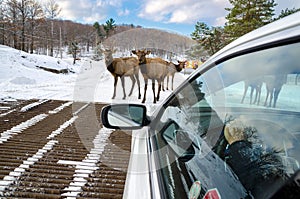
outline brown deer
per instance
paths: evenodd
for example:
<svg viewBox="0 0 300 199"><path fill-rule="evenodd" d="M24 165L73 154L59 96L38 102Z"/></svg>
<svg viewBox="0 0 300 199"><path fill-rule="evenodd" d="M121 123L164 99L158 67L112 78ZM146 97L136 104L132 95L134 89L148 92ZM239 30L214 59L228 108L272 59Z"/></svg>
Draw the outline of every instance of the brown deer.
<svg viewBox="0 0 300 199"><path fill-rule="evenodd" d="M178 64L174 64L173 62L169 62L169 64L167 68L167 72L166 76L167 80L166 90L168 90L169 77L171 77L171 90L175 89L173 87L174 77L176 72L179 72L185 67L186 61L178 61L177 60ZM162 83L162 90L164 90L164 80Z"/></svg>
<svg viewBox="0 0 300 199"><path fill-rule="evenodd" d="M137 59L133 57L113 58L112 53L113 55L113 51L109 49L104 49L103 52L105 56L105 63L108 71L113 75L114 79L114 90L113 94L112 99L114 99L116 95L116 88L118 80L118 77L120 77L123 91L123 99L126 99L126 94L124 84L125 79L124 81L125 76L129 76L132 82L132 86L129 95L130 97L134 88L136 81L138 85L138 90L139 94L138 95L138 99L142 98L141 97L140 89L139 72L139 66L138 61Z"/></svg>
<svg viewBox="0 0 300 199"><path fill-rule="evenodd" d="M272 107L275 108L277 103L278 97L284 83L285 84L287 80L287 75L283 75L285 74L281 75L276 75L265 76L264 79L265 84L266 82L266 87L267 93L265 101L264 106ZM268 101L269 95L270 96L269 103ZM272 99L273 101L273 106L272 103Z"/></svg>
<svg viewBox="0 0 300 199"><path fill-rule="evenodd" d="M255 104L259 105L261 94L261 88L263 83L262 78L252 78L254 79L249 79L244 81L244 91L243 96L241 102L242 103L243 103L249 87L251 88L250 93L250 104ZM252 101L253 97L253 93L255 90L255 96L254 101Z"/></svg>
<svg viewBox="0 0 300 199"><path fill-rule="evenodd" d="M152 86L153 94L154 98L153 103L155 103L159 100L161 88L162 81L164 80L165 76L167 73L168 62L160 58L146 58L146 54L147 55L151 53L151 51L145 50L133 50L132 53L138 56L139 66L140 66L140 70L144 78L145 83L144 92L142 103L145 103L146 97L146 93L148 84L148 80L151 79L152 81ZM155 79L158 83L158 87L157 96L155 94Z"/></svg>

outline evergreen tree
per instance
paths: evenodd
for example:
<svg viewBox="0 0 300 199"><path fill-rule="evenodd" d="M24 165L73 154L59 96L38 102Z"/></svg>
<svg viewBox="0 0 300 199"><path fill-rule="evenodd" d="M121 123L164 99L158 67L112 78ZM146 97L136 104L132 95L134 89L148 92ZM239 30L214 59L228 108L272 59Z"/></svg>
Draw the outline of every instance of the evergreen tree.
<svg viewBox="0 0 300 199"><path fill-rule="evenodd" d="M75 41L73 43L72 41L69 45L68 52L70 54L72 54L73 58L73 64L75 64L77 59L77 56L79 49L78 43Z"/></svg>
<svg viewBox="0 0 300 199"><path fill-rule="evenodd" d="M105 33L103 29L103 26L101 25L97 22L96 21L93 25L93 26L96 30L97 34L97 42L95 43L101 43L105 37Z"/></svg>
<svg viewBox="0 0 300 199"><path fill-rule="evenodd" d="M224 29L220 27L210 27L206 24L202 22L197 22L195 26L195 31L191 34L192 38L193 39L197 41L199 45L200 45L211 55L215 53L223 47L225 46L226 42L225 40Z"/></svg>
<svg viewBox="0 0 300 199"><path fill-rule="evenodd" d="M274 8L277 4L272 0L229 0L233 7L231 8L224 8L230 13L226 16L227 22L225 26L225 32L230 36L230 41L234 40L243 35L251 31L271 22L274 14Z"/></svg>
<svg viewBox="0 0 300 199"><path fill-rule="evenodd" d="M296 9L297 8L290 9L286 8L285 10L281 10L281 12L277 18L274 18L274 21L284 17L290 15L299 11L300 11L300 8Z"/></svg>
<svg viewBox="0 0 300 199"><path fill-rule="evenodd" d="M107 22L103 25L105 32L106 30L106 36L108 37L113 30L114 30L116 26L115 24L115 20L111 18L110 19L106 21Z"/></svg>
<svg viewBox="0 0 300 199"><path fill-rule="evenodd" d="M185 51L186 58L192 60L199 60L199 59L207 57L208 55L207 51L198 43L196 44L189 49Z"/></svg>

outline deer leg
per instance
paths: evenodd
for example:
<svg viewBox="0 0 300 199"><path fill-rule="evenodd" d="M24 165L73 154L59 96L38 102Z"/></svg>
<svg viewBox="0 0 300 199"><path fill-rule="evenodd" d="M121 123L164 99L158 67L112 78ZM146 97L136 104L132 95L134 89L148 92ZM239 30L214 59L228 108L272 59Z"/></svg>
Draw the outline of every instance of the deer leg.
<svg viewBox="0 0 300 199"><path fill-rule="evenodd" d="M261 87L258 87L257 90L257 104L258 106L260 102L261 92Z"/></svg>
<svg viewBox="0 0 300 199"><path fill-rule="evenodd" d="M135 74L135 78L137 82L138 86L138 99L141 99L140 87L139 74Z"/></svg>
<svg viewBox="0 0 300 199"><path fill-rule="evenodd" d="M167 74L167 85L166 90L169 90L168 86L169 80L169 76Z"/></svg>
<svg viewBox="0 0 300 199"><path fill-rule="evenodd" d="M123 100L126 99L126 95L124 81L125 79L123 75L121 78L122 87L123 91L123 99L122 97Z"/></svg>
<svg viewBox="0 0 300 199"><path fill-rule="evenodd" d="M134 76L130 76L130 78L132 82L132 86L129 94L130 97L133 91L133 89L135 85L136 79L135 80Z"/></svg>
<svg viewBox="0 0 300 199"><path fill-rule="evenodd" d="M276 106L278 97L281 90L281 88L277 89L275 89L274 92L274 97L273 108L277 107Z"/></svg>
<svg viewBox="0 0 300 199"><path fill-rule="evenodd" d="M144 81L145 81L144 94L143 98L142 103L145 103L146 98L146 94L148 82L148 79L145 78Z"/></svg>
<svg viewBox="0 0 300 199"><path fill-rule="evenodd" d="M267 88L267 92L265 101L264 106L267 106L268 97L269 97L270 92Z"/></svg>
<svg viewBox="0 0 300 199"><path fill-rule="evenodd" d="M243 96L241 102L242 104L244 101L244 99L246 95L248 89L248 85L247 86L245 83Z"/></svg>
<svg viewBox="0 0 300 199"><path fill-rule="evenodd" d="M250 104L252 104L252 99L253 95L254 87L251 86L250 99Z"/></svg>
<svg viewBox="0 0 300 199"><path fill-rule="evenodd" d="M268 107L271 107L274 93L274 89L272 89L270 93L270 98Z"/></svg>
<svg viewBox="0 0 300 199"><path fill-rule="evenodd" d="M175 74L173 75L172 76L172 81L171 79L172 87L171 89L174 90L173 86L174 82L174 78Z"/></svg>
<svg viewBox="0 0 300 199"><path fill-rule="evenodd" d="M157 99L156 97L157 101L159 101L160 95L160 91L161 91L160 87L161 83L161 80L158 80L158 86Z"/></svg>
<svg viewBox="0 0 300 199"><path fill-rule="evenodd" d="M162 90L165 91L164 86L165 88L164 82L165 78L164 76L161 86L162 86ZM168 75L167 78L167 86L166 90L168 90Z"/></svg>
<svg viewBox="0 0 300 199"><path fill-rule="evenodd" d="M267 106L268 100L269 95L271 94L271 90L270 86L268 86L267 82L266 84L266 93L267 91L265 102L264 101L264 106Z"/></svg>
<svg viewBox="0 0 300 199"><path fill-rule="evenodd" d="M157 100L155 94L155 79L152 79L152 87L154 99L153 103L156 103ZM162 85L159 85L158 88L160 91L160 86Z"/></svg>
<svg viewBox="0 0 300 199"><path fill-rule="evenodd" d="M114 99L116 95L116 89L118 78L117 76L114 76L114 90L113 94L112 99Z"/></svg>

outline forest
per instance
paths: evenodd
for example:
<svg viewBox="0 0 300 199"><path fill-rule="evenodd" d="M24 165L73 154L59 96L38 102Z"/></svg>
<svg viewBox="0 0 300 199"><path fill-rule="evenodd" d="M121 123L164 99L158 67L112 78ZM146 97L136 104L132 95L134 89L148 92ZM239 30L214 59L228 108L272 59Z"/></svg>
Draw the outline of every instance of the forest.
<svg viewBox="0 0 300 199"><path fill-rule="evenodd" d="M56 0L47 0L43 1L33 0L0 0L0 44L8 46L31 53L42 54L57 57L61 57L63 52L67 52L73 55L74 60L83 54L94 54L101 57L101 52L100 48L106 47L115 48L125 55L129 54L131 50L142 48L150 49L156 55L170 59L175 55L180 56L184 55L189 59L199 59L212 55L229 43L243 35L251 31L278 19L299 11L299 8L295 8L282 10L279 16L275 16L274 9L277 4L272 0L255 0L257 1L229 0L233 7L223 8L229 12L226 17L227 23L222 27L209 26L204 21L197 21L195 25L195 29L189 37L170 32L154 29L147 29L139 25L129 24L118 24L111 18L107 20L105 24L100 24L96 22L93 24L83 24L68 20L58 19L61 9L58 5Z"/></svg>
<svg viewBox="0 0 300 199"><path fill-rule="evenodd" d="M56 57L60 57L63 51L67 51L74 56L80 56L80 54L92 53L97 52L97 45L105 41L110 43L109 46L116 48L123 52L130 51L135 48L140 48L161 49L156 52L162 51L177 52L183 52L195 43L191 38L172 33L153 29L145 30L142 26L130 24L115 24L114 19L109 19L106 24L83 24L68 20L64 20L58 19L60 8L55 0L48 0L46 4L42 5L36 0L0 0L0 44L9 46L30 53L43 54ZM146 41L142 38L150 38Z"/></svg>

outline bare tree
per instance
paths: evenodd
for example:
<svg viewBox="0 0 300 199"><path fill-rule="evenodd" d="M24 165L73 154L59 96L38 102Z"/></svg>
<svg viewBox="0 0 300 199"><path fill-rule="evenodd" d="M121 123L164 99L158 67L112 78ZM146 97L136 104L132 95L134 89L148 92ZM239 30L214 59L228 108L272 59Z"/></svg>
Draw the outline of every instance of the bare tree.
<svg viewBox="0 0 300 199"><path fill-rule="evenodd" d="M45 6L44 10L45 8L46 17L50 19L51 26L50 41L50 56L53 56L53 50L54 46L53 42L54 34L54 29L53 20L60 14L61 10L61 9L57 3L56 0L48 0Z"/></svg>
<svg viewBox="0 0 300 199"><path fill-rule="evenodd" d="M4 15L5 9L5 5L3 0L0 0L0 44L4 45L5 41L5 23L6 25L5 18L5 13Z"/></svg>
<svg viewBox="0 0 300 199"><path fill-rule="evenodd" d="M28 21L29 17L29 11L30 5L32 1L30 0L22 0L17 2L17 8L20 15L20 19L21 36L21 50L25 51L26 50L25 47L26 36L25 31L26 25Z"/></svg>
<svg viewBox="0 0 300 199"><path fill-rule="evenodd" d="M31 4L29 8L29 24L30 40L30 53L33 53L34 47L34 34L36 30L43 21L44 19L44 13L42 9L42 7L38 2L33 0L33 1L30 2Z"/></svg>
<svg viewBox="0 0 300 199"><path fill-rule="evenodd" d="M12 0L8 2L7 1L6 8L7 6L7 10L5 14L6 15L5 18L7 19L7 23L9 24L7 28L8 28L7 31L12 33L11 36L12 37L8 40L12 40L12 41L8 43L11 43L11 47L12 46L17 49L20 49L18 41L18 36L19 28L17 24L18 24L18 15L17 0Z"/></svg>

